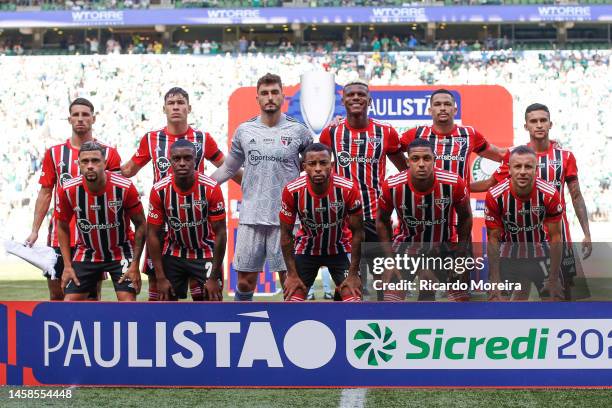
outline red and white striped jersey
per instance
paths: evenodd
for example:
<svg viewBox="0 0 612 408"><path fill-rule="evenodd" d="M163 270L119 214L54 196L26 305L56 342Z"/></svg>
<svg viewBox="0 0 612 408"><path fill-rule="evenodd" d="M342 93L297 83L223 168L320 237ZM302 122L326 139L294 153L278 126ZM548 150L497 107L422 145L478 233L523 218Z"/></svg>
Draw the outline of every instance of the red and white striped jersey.
<svg viewBox="0 0 612 408"><path fill-rule="evenodd" d="M559 194L554 187L541 179L537 178L529 199L520 199L513 190L511 181L508 179L490 189L487 193L485 203L485 219L486 227L492 229L503 229L501 240L501 256L516 258L545 257L547 253L547 247L548 238L544 226L545 222L556 222L560 220L563 212L563 206L560 200ZM531 243L528 245L515 245L518 243Z"/></svg>
<svg viewBox="0 0 612 408"><path fill-rule="evenodd" d="M97 193L91 192L82 176L66 181L59 192L59 204L55 210L55 215L59 220L67 222L74 216L76 221L79 236L73 261L86 262L103 262L118 261L124 259L129 260L133 259L133 244L134 234L130 227L130 217L143 211L139 195L136 189L130 180L119 175L106 171L106 185L104 191Z"/></svg>
<svg viewBox="0 0 612 408"><path fill-rule="evenodd" d="M469 165L469 157L472 152L479 153L485 150L489 145L484 136L472 127L455 125L453 129L447 134L436 134L432 126L421 126L408 130L402 134L400 142L404 151L411 142L417 138L425 139L431 142L434 146L436 158L435 165L437 168L457 174L466 181L469 189L470 174Z"/></svg>
<svg viewBox="0 0 612 408"><path fill-rule="evenodd" d="M456 174L446 171L434 169L434 183L428 191L422 192L415 189L408 169L385 180L382 187L382 192L379 202L380 208L388 212L396 211L399 221L399 233L394 236L394 247L406 242L417 243L431 243L454 242L456 238L452 222L452 216L456 206L469 199L469 194L464 180Z"/></svg>
<svg viewBox="0 0 612 408"><path fill-rule="evenodd" d="M368 128L358 129L351 128L346 119L341 120L338 126L330 126L324 129L320 137L320 142L330 147L333 153L335 170L336 174L357 182L360 191L364 217L365 220L375 220L380 188L386 174L386 156L400 151L399 137L397 131L391 126L370 118Z"/></svg>
<svg viewBox="0 0 612 408"><path fill-rule="evenodd" d="M163 225L165 221L168 226L168 231L165 236L163 254L190 259L207 259L213 257L214 245L214 232L210 222L225 219L225 204L219 184L213 179L203 174L196 172L194 184L189 191L183 191L178 188L175 183L174 175L167 176L153 186L150 196L150 204L147 222L156 225Z"/></svg>
<svg viewBox="0 0 612 408"><path fill-rule="evenodd" d="M295 254L320 256L333 255L351 252L350 232L346 227L349 215L361 214L362 210L359 190L354 182L346 178L336 175L332 175L327 192L318 196L313 190L307 175L298 178L287 184L282 193L281 209L279 213L280 221L286 224L293 225L298 216L300 220L301 226L295 240Z"/></svg>
<svg viewBox="0 0 612 408"><path fill-rule="evenodd" d="M58 191L64 182L79 176L80 172L78 162L79 148L73 147L69 139L63 143L53 146L46 150L42 164L42 172L38 182L42 187L49 188L55 188L54 201L54 208L57 207L59 198ZM115 148L96 140L100 144L107 149L105 156L107 162L106 169L112 171L120 171L121 159L118 152ZM57 232L57 220L52 216L49 225L47 245L53 247L59 247ZM71 246L76 246L77 233L75 219L70 221L71 241Z"/></svg>
<svg viewBox="0 0 612 408"><path fill-rule="evenodd" d="M175 141L179 139L185 139L193 143L196 148L196 171L203 173L205 169L205 162L203 158L214 161L221 157L222 153L219 149L215 141L209 133L194 129L190 126L186 133L178 135L170 134L165 126L165 128L148 132L142 137L137 151L134 155L131 160L140 167L146 165L149 161L153 160L154 184L170 173L170 148Z"/></svg>
<svg viewBox="0 0 612 408"><path fill-rule="evenodd" d="M564 192L565 184L577 179L578 173L576 161L575 157L571 151L555 147L551 141L548 151L544 152L536 152L538 164L537 176L543 180L554 186L560 195L561 203L565 209L566 205L565 201ZM504 158L500 166L494 174L495 179L499 183L505 180L509 177L509 166L510 150ZM564 242L571 242L571 238L569 224L565 210L562 217L562 236ZM529 142L528 146L533 147Z"/></svg>

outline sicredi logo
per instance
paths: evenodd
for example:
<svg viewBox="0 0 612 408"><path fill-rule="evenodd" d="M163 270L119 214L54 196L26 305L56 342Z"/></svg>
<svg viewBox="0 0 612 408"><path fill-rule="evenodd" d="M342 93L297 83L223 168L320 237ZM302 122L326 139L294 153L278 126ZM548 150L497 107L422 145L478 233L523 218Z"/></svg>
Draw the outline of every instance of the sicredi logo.
<svg viewBox="0 0 612 408"><path fill-rule="evenodd" d="M612 321L604 319L566 320L549 319L474 319L466 320L346 320L346 359L356 369L546 369L609 368L611 346L609 335Z"/></svg>

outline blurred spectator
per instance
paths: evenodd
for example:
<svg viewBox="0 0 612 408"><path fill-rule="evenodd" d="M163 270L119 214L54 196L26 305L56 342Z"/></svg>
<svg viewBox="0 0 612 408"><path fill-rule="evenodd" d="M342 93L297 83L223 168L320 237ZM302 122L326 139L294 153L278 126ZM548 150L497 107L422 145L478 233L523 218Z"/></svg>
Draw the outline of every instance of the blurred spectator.
<svg viewBox="0 0 612 408"><path fill-rule="evenodd" d="M200 55L202 52L202 44L196 39L192 45L192 51L194 55Z"/></svg>

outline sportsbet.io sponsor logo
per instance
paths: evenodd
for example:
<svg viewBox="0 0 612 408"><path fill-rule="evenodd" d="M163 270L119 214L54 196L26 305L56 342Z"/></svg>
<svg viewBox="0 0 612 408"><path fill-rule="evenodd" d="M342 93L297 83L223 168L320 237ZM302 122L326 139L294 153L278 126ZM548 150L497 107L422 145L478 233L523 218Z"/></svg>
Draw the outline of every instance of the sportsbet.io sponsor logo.
<svg viewBox="0 0 612 408"><path fill-rule="evenodd" d="M104 224L92 224L89 220L85 219L77 219L77 228L84 233L89 233L93 230L102 230L115 228L120 226L119 222Z"/></svg>
<svg viewBox="0 0 612 408"><path fill-rule="evenodd" d="M250 150L247 155L249 163L250 164L255 166L259 164L259 163L263 161L267 161L281 163L288 163L289 159L282 157L275 156L271 155L262 154L259 150Z"/></svg>
<svg viewBox="0 0 612 408"><path fill-rule="evenodd" d="M369 163L374 164L378 163L379 159L375 158L367 157L359 157L351 156L347 151L340 151L337 156L339 165L342 167L348 167L351 163L355 162L359 164L365 164Z"/></svg>
<svg viewBox="0 0 612 408"><path fill-rule="evenodd" d="M69 180L72 179L72 175L68 173L62 173L60 176L60 185L64 186L63 185L64 183Z"/></svg>
<svg viewBox="0 0 612 408"><path fill-rule="evenodd" d="M176 231L178 231L183 228L197 227L207 222L207 219L201 219L196 221L186 222L181 222L181 220L175 217L169 217L168 219L168 223L171 228Z"/></svg>
<svg viewBox="0 0 612 408"><path fill-rule="evenodd" d="M159 157L157 160L157 167L160 172L163 173L167 172L167 171L171 165L169 160L165 157Z"/></svg>

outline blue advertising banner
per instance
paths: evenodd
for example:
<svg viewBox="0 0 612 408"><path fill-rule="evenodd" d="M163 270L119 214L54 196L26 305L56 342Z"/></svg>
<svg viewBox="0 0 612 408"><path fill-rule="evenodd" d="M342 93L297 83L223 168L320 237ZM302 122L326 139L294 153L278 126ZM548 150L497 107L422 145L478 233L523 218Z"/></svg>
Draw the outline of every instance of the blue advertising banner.
<svg viewBox="0 0 612 408"><path fill-rule="evenodd" d="M256 24L288 24L292 23L325 24L428 22L471 23L480 23L564 21L611 22L612 18L612 5L589 6L585 5L536 5L532 6L470 6L414 7L294 8L188 9L114 10L0 12L0 28L40 27L97 26L115 26L187 25Z"/></svg>
<svg viewBox="0 0 612 408"><path fill-rule="evenodd" d="M31 315L19 313L16 332L16 365L24 368L23 383L45 385L58 384L138 386L323 387L432 386L612 386L612 303L366 303L352 304L330 303L198 303L84 303L32 302Z"/></svg>

